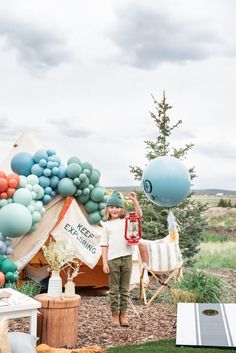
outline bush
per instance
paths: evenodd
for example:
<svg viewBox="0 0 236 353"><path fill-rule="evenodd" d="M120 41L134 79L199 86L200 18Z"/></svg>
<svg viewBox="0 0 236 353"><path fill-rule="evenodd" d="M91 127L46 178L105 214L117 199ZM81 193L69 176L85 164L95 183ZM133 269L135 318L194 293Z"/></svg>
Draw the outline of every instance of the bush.
<svg viewBox="0 0 236 353"><path fill-rule="evenodd" d="M225 293L225 284L221 278L208 274L203 271L196 269L192 269L194 270L187 271L184 275L182 279L177 285L177 289L180 289L192 293L195 298L196 302L201 303L219 303L223 297Z"/></svg>
<svg viewBox="0 0 236 353"><path fill-rule="evenodd" d="M29 281L22 282L24 283L20 285L18 284L12 284L8 286L20 292L21 293L26 295L30 297L34 297L38 294L40 293L41 287L40 283L37 282L32 280L27 280Z"/></svg>

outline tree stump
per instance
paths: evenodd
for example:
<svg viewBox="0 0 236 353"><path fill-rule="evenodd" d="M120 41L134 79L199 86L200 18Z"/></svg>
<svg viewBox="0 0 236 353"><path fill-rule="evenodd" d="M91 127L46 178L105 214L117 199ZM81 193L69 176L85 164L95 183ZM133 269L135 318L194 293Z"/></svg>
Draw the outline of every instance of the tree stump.
<svg viewBox="0 0 236 353"><path fill-rule="evenodd" d="M50 297L46 294L39 294L34 298L40 302L42 306L39 310L38 320L37 327L38 329L37 334L39 338L38 344L43 343L56 348L62 347L71 348L75 347L77 343L78 325L78 315L80 300L81 299L79 295L70 298L60 297Z"/></svg>

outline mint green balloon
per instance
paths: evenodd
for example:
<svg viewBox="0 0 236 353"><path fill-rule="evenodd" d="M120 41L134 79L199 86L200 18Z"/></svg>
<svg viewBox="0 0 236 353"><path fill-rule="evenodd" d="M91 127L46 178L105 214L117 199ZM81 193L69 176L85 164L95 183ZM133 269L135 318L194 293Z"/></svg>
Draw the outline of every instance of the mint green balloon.
<svg viewBox="0 0 236 353"><path fill-rule="evenodd" d="M103 202L99 202L98 207L100 210L105 209L106 205L107 204Z"/></svg>
<svg viewBox="0 0 236 353"><path fill-rule="evenodd" d="M98 202L103 201L104 197L104 190L100 187L95 187L90 193L90 197L92 201Z"/></svg>
<svg viewBox="0 0 236 353"><path fill-rule="evenodd" d="M68 165L66 169L66 174L69 178L73 179L77 177L81 174L82 170L81 166L79 164L75 163L72 163Z"/></svg>
<svg viewBox="0 0 236 353"><path fill-rule="evenodd" d="M99 180L100 176L95 170L92 170L91 175L90 173L89 178L90 184L95 185L96 185Z"/></svg>
<svg viewBox="0 0 236 353"><path fill-rule="evenodd" d="M69 178L64 178L60 180L58 184L58 190L59 194L63 195L64 196L71 196L75 194L77 189L73 182L73 180Z"/></svg>
<svg viewBox="0 0 236 353"><path fill-rule="evenodd" d="M88 222L93 225L93 224L97 224L101 221L102 217L101 218L100 212L96 211L97 212L90 213L88 216Z"/></svg>
<svg viewBox="0 0 236 353"><path fill-rule="evenodd" d="M17 203L21 204L25 206L29 206L31 204L32 200L32 193L29 189L25 188L20 188L16 190L13 196L13 200L16 204Z"/></svg>
<svg viewBox="0 0 236 353"><path fill-rule="evenodd" d="M88 212L89 213L90 213L94 212L98 210L98 203L95 202L91 200L89 200L85 205L85 207Z"/></svg>
<svg viewBox="0 0 236 353"><path fill-rule="evenodd" d="M69 158L67 162L67 165L69 165L73 163L81 164L81 160L77 157L75 156L73 156Z"/></svg>
<svg viewBox="0 0 236 353"><path fill-rule="evenodd" d="M90 196L88 195L83 195L82 193L82 195L78 197L79 203L80 201L83 205L84 204L89 200Z"/></svg>
<svg viewBox="0 0 236 353"><path fill-rule="evenodd" d="M83 162L81 165L83 170L86 169L88 169L92 171L93 169L93 167L91 163L87 162Z"/></svg>
<svg viewBox="0 0 236 353"><path fill-rule="evenodd" d="M27 233L31 227L32 223L32 217L30 211L26 207L21 204L16 203L12 203L3 207L0 211L0 232L2 232L5 236L12 237L19 237Z"/></svg>

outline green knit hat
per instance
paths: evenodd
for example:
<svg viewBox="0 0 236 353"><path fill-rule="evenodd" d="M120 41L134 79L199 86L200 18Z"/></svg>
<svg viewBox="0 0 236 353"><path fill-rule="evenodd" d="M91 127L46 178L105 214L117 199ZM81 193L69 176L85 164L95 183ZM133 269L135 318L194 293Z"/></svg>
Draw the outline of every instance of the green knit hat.
<svg viewBox="0 0 236 353"><path fill-rule="evenodd" d="M115 206L119 207L124 208L124 203L122 198L119 192L117 191L113 191L113 192L110 198L107 200L106 204L107 208L109 206Z"/></svg>

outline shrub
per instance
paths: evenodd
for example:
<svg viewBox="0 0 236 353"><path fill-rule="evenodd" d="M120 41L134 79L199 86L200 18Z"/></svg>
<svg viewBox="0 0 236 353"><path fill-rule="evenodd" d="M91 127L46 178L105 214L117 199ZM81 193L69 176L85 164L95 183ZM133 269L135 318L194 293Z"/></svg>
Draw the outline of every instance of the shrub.
<svg viewBox="0 0 236 353"><path fill-rule="evenodd" d="M201 270L195 269L186 271L182 279L175 287L184 291L190 292L192 294L190 297L192 300L194 295L195 301L199 303L216 303L220 302L223 297L225 293L225 284L221 278L208 274Z"/></svg>
<svg viewBox="0 0 236 353"><path fill-rule="evenodd" d="M35 297L36 295L40 293L41 287L40 283L37 282L33 280L29 280L24 282L21 285L17 284L12 284L8 287L10 287L30 297Z"/></svg>

